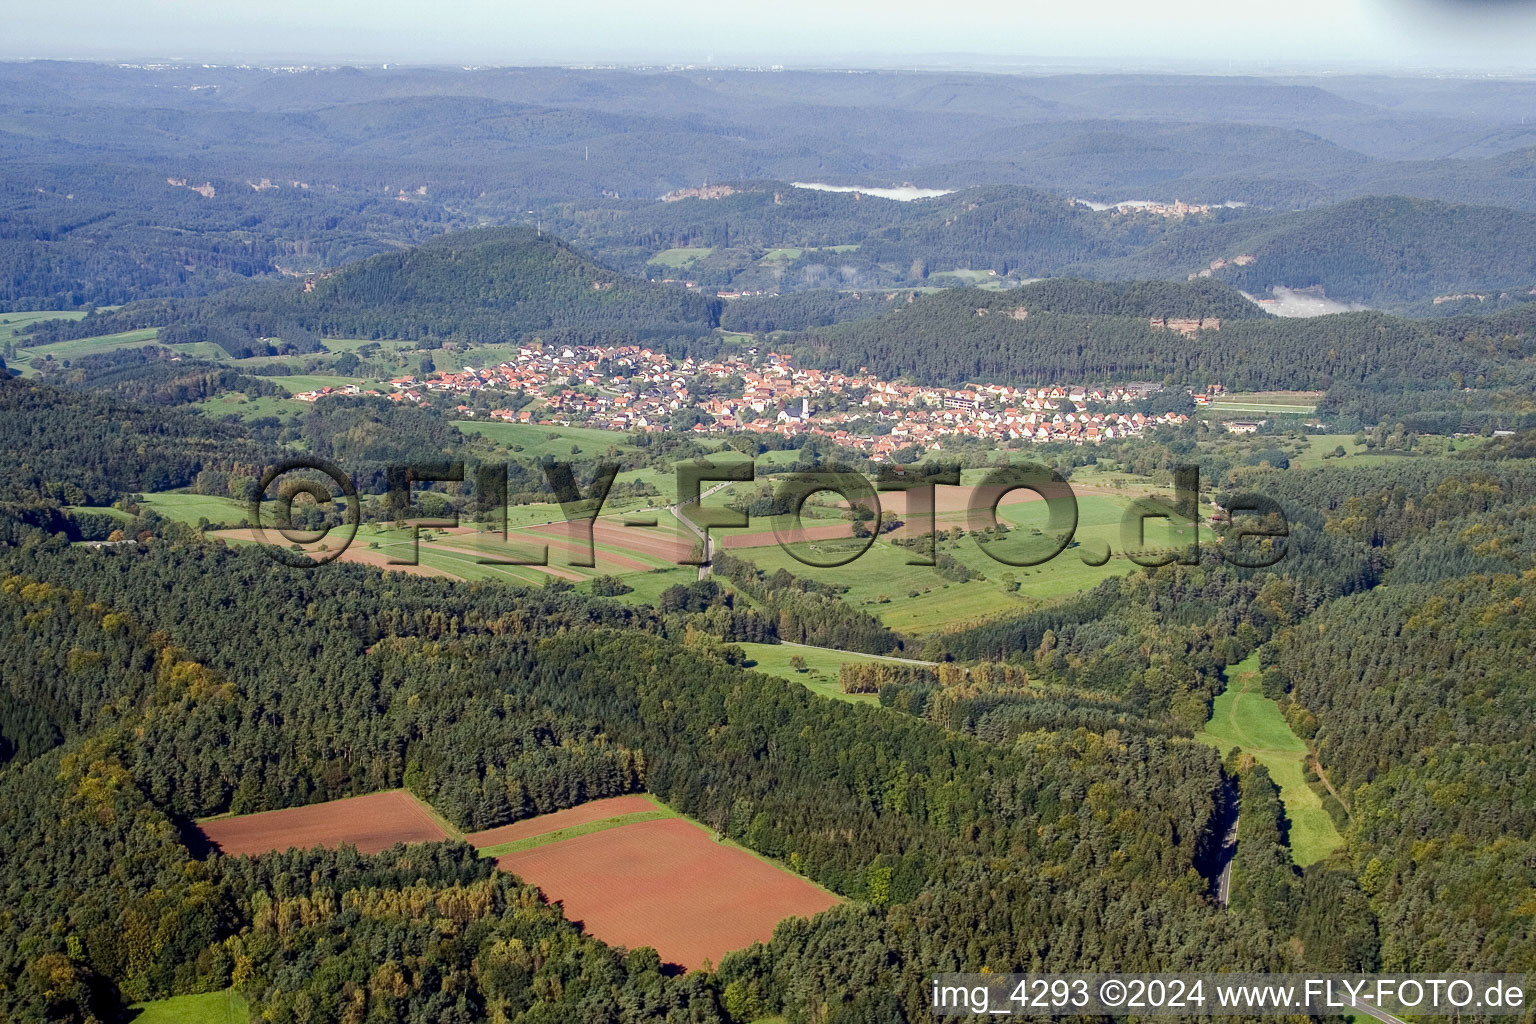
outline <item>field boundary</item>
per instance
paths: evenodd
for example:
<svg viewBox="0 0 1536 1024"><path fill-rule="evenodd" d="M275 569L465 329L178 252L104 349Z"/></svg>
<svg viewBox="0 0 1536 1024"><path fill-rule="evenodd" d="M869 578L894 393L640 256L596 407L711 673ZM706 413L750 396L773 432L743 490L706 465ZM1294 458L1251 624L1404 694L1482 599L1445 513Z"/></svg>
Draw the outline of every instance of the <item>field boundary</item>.
<svg viewBox="0 0 1536 1024"><path fill-rule="evenodd" d="M501 844L479 848L478 852L480 857L496 857L539 847L581 836L642 822L680 817L673 812L659 809L652 811L640 811L573 825Z"/></svg>

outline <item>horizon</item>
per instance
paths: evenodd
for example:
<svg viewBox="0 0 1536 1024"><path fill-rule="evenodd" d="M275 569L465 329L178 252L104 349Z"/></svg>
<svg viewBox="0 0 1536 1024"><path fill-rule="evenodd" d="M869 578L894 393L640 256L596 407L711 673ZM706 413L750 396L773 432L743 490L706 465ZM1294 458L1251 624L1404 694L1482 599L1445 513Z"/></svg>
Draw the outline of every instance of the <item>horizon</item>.
<svg viewBox="0 0 1536 1024"><path fill-rule="evenodd" d="M1536 3L1475 0L1305 0L1279 17L1263 11L1233 10L1212 0L1186 0L1152 9L1123 0L1100 0L1068 9L1040 4L1002 13L940 11L904 0L823 7L796 1L768 12L724 9L690 0L662 11L645 11L604 0L579 21L545 10L508 10L477 0L435 10L427 21L405 4L364 5L347 0L320 10L287 0L260 8L234 3L161 5L173 17L148 29L139 15L95 0L65 0L58 6L15 13L0 59L284 65L383 64L410 66L587 66L731 68L777 66L797 70L1017 71L1029 68L1196 70L1202 73L1444 73L1519 77L1536 73Z"/></svg>

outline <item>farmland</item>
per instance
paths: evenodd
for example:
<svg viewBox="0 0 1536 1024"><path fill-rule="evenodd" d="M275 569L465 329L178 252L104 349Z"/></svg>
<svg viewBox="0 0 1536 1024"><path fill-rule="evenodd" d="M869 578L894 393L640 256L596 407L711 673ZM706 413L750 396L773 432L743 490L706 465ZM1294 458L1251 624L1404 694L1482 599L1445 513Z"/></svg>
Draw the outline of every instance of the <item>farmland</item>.
<svg viewBox="0 0 1536 1024"><path fill-rule="evenodd" d="M206 840L227 856L255 855L297 848L355 846L361 853L378 853L402 842L406 844L441 841L450 837L435 814L402 789L305 806L202 821L196 826Z"/></svg>
<svg viewBox="0 0 1536 1024"><path fill-rule="evenodd" d="M468 420L455 420L453 424L466 434L478 434L509 448L526 458L536 458L547 455L566 460L573 454L599 455L611 452L615 454L631 453L636 449L627 443L627 435L614 431L590 428Z"/></svg>
<svg viewBox="0 0 1536 1024"><path fill-rule="evenodd" d="M892 541L926 532L929 521L914 518L899 532L877 539L857 560L841 567L821 568L805 564L794 555L825 563L857 553L867 542L849 538L847 523L807 528L808 538L784 550L765 528L738 535L722 530L726 549L770 573L781 568L823 583L848 587L843 599L879 617L889 627L904 631L927 632L1030 608L1036 603L1090 588L1106 578L1139 568L1123 551L1121 523L1130 499L1093 494L1078 495L1078 519L1073 546L1041 565L1016 567L997 558L1019 558L1035 535L1030 531L1047 529L1044 502L1006 499L998 509L999 522L1014 528L1008 537L980 543L984 535L952 536L956 528L967 532L965 502L970 492L964 488L941 488L937 517L940 531L952 532L937 547L975 575L964 582L947 579L933 567L909 564L917 551ZM1194 527L1154 518L1146 523L1145 546L1153 550L1189 544ZM1102 565L1087 564L1101 559L1106 549L1111 555Z"/></svg>
<svg viewBox="0 0 1536 1024"><path fill-rule="evenodd" d="M607 943L634 948L651 945L665 961L693 969L726 953L769 938L776 924L788 916L810 916L840 902L836 896L685 818L649 795L636 794L599 800L461 837L502 868L541 888L550 902L559 904L567 917ZM433 810L402 789L301 807L204 821L197 826L209 842L227 856L253 855L319 846L355 845L362 853L377 853L399 843L431 842L458 838ZM225 992L147 1006L168 1024L182 1020L213 1020L233 1004Z"/></svg>
<svg viewBox="0 0 1536 1024"><path fill-rule="evenodd" d="M665 961L693 969L718 961L726 953L770 938L775 925L786 917L813 915L839 903L838 898L768 861L719 838L700 825L675 816L646 818L547 842L496 857L498 866L541 888L549 902L559 903L567 918L581 922L585 930L608 943L633 948L652 946ZM522 825L539 829L534 818Z"/></svg>
<svg viewBox="0 0 1536 1024"><path fill-rule="evenodd" d="M541 510L510 518L526 520L525 525L510 525L508 536L470 526L422 529L413 543L411 528L378 523L364 524L339 560L416 574L469 581L497 581L528 586L542 586L552 577L585 587L599 576L615 576L631 589L620 598L632 602L654 602L666 587L698 578L695 568L676 564L692 547L670 515L656 512L657 526L624 527L622 517L604 516L593 525L593 567L569 564L585 558L585 541L578 529L567 524L556 506L540 506ZM220 531L214 535L235 543L253 543L259 539L251 529ZM345 531L308 547L314 553L334 548L345 535ZM547 558L547 564L509 564L514 560L531 562ZM269 543L279 535L268 533Z"/></svg>
<svg viewBox="0 0 1536 1024"><path fill-rule="evenodd" d="M466 840L485 856L496 856L524 849L641 820L674 816L646 795L627 795L594 800L569 808L465 836Z"/></svg>
<svg viewBox="0 0 1536 1024"><path fill-rule="evenodd" d="M1323 396L1322 392L1269 391L1270 392L1227 393L1215 398L1210 407L1213 411L1234 413L1311 415L1315 412L1317 403Z"/></svg>

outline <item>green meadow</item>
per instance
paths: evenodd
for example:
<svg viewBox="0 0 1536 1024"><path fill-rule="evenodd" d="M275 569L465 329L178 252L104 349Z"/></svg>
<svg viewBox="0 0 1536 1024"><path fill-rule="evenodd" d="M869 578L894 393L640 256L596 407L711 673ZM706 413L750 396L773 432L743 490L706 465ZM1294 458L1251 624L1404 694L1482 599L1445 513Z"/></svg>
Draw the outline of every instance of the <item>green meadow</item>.
<svg viewBox="0 0 1536 1024"><path fill-rule="evenodd" d="M1027 610L1036 604L1091 588L1110 576L1136 571L1141 566L1124 555L1120 523L1130 500L1091 495L1078 497L1079 512L1073 545L1040 566L1014 566L999 559L1021 560L1035 539L1031 531L1046 528L1045 506L1037 502L1000 506L998 519L1014 529L1006 538L982 543L969 531L956 542L941 542L940 549L980 576L962 583L944 578L935 567L909 564L918 550L895 544L882 536L847 565L822 568L803 563L795 554L822 563L855 555L868 541L851 538L802 542L793 546L794 554L776 544L730 549L730 553L751 561L767 573L782 569L824 583L848 588L843 600L880 618L887 626L904 632L929 633L983 619ZM1186 546L1193 538L1193 525L1152 518L1146 522L1145 550ZM1101 559L1107 550L1110 557L1101 565L1087 564ZM1213 540L1209 532L1202 532L1202 542Z"/></svg>
<svg viewBox="0 0 1536 1024"><path fill-rule="evenodd" d="M803 685L818 695L851 703L878 704L878 697L873 694L848 694L840 691L839 674L843 664L872 662L880 659L848 652L831 651L825 649L782 644L738 643L754 663L751 667L757 671ZM797 671L790 662L797 657L803 659L807 671Z"/></svg>
<svg viewBox="0 0 1536 1024"><path fill-rule="evenodd" d="M463 432L485 437L495 443L515 450L520 457L533 458L549 455L558 458L568 458L573 454L592 456L611 452L621 454L636 451L627 441L627 435L621 432L592 428L512 423L497 421L456 420L453 424ZM580 450L576 453L571 452L573 447Z"/></svg>
<svg viewBox="0 0 1536 1024"><path fill-rule="evenodd" d="M144 495L141 503L164 517L194 525L205 517L210 523L239 527L247 521L249 507L244 503L231 498L176 492L162 492Z"/></svg>
<svg viewBox="0 0 1536 1024"><path fill-rule="evenodd" d="M1291 823L1290 842L1293 860L1302 867L1316 862L1344 844L1319 795L1306 782L1303 769L1308 747L1290 728L1276 702L1265 697L1260 688L1257 653L1228 668L1228 687L1214 702L1211 719L1196 738L1220 749L1225 756L1236 746L1263 764L1280 790L1280 795Z"/></svg>
<svg viewBox="0 0 1536 1024"><path fill-rule="evenodd" d="M673 248L659 252L650 258L649 263L655 265L672 269L683 269L708 256L714 251L712 247L685 246Z"/></svg>
<svg viewBox="0 0 1536 1024"><path fill-rule="evenodd" d="M160 1000L136 1004L130 1008L131 1020L134 1024L247 1024L250 1018L246 1000L237 992L231 989L218 992L178 996Z"/></svg>

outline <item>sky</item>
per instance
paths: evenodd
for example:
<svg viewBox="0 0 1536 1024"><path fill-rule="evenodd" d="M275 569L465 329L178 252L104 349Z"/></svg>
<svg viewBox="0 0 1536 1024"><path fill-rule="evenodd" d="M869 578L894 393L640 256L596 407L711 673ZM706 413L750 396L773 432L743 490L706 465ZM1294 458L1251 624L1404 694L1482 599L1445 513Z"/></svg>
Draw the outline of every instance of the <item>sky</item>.
<svg viewBox="0 0 1536 1024"><path fill-rule="evenodd" d="M8 13L0 50L2 58L174 59L318 62L349 61L464 64L635 63L888 67L987 66L1042 63L1247 70L1264 67L1454 69L1536 74L1536 0L1121 0L971 4L818 0L675 0L646 4L593 0L577 3L471 0L405 3L395 0L56 0L17 5Z"/></svg>

